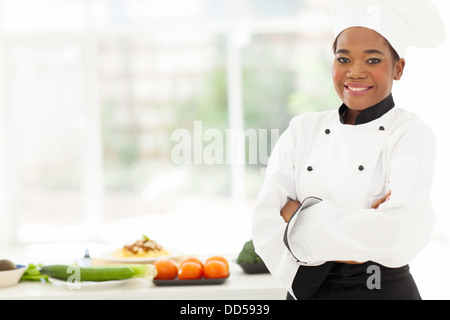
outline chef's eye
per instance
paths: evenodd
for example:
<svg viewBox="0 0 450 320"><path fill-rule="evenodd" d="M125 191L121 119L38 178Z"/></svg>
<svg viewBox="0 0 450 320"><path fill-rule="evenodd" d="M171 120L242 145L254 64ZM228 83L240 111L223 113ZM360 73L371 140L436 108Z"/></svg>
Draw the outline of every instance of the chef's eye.
<svg viewBox="0 0 450 320"><path fill-rule="evenodd" d="M347 58L342 57L338 57L337 60L339 63L348 63L350 60Z"/></svg>
<svg viewBox="0 0 450 320"><path fill-rule="evenodd" d="M372 58L368 60L367 63L372 64L376 64L380 62L381 62L381 60L377 58Z"/></svg>

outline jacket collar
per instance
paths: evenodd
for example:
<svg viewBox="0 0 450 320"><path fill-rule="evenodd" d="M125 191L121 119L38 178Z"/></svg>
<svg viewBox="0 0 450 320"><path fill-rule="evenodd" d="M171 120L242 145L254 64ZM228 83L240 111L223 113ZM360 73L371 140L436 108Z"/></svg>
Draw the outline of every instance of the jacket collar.
<svg viewBox="0 0 450 320"><path fill-rule="evenodd" d="M379 118L385 114L392 109L395 105L392 95L391 93L389 96L380 102L373 106L365 109L360 112L355 121L355 125L364 124ZM344 116L346 112L349 108L344 104L342 104L338 111L341 123L344 124L345 120Z"/></svg>

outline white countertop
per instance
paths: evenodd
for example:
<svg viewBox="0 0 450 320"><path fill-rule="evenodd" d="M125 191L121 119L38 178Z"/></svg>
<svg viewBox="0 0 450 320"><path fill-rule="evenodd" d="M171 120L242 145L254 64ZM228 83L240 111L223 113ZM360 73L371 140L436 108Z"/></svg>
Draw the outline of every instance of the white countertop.
<svg viewBox="0 0 450 320"><path fill-rule="evenodd" d="M23 282L11 287L0 288L0 300L15 299L23 299L32 300L36 299L55 300L105 300L124 299L143 300L148 299L153 300L283 300L286 296L286 290L269 274L245 274L238 265L230 262L230 276L223 284L213 285L156 286L153 282L143 279L132 279L128 280L78 288L71 288L63 282L57 284L51 283Z"/></svg>

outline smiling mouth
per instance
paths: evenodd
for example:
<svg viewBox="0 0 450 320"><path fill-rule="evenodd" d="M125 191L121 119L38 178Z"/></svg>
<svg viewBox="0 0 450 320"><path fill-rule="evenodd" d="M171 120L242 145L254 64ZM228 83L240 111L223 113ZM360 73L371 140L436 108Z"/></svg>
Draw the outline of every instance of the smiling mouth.
<svg viewBox="0 0 450 320"><path fill-rule="evenodd" d="M371 90L374 87L372 86L365 86L357 85L359 86L349 85L344 85L345 89L346 92L350 94L359 95L364 94Z"/></svg>

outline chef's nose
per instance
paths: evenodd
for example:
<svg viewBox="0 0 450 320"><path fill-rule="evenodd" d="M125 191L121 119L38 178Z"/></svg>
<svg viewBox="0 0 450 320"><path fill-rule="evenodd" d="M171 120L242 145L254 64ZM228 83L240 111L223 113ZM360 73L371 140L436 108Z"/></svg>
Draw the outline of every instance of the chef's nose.
<svg viewBox="0 0 450 320"><path fill-rule="evenodd" d="M348 78L357 79L363 79L367 77L367 72L365 68L365 66L360 63L354 63L348 67L347 76Z"/></svg>

